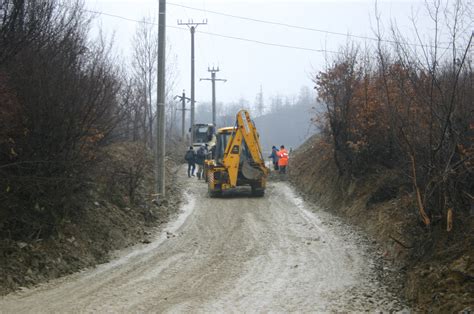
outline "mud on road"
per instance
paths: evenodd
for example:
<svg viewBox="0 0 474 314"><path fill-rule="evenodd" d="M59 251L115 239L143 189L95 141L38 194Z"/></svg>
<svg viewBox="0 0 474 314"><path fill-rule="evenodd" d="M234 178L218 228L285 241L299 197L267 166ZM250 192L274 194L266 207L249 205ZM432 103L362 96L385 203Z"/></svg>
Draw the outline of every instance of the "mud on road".
<svg viewBox="0 0 474 314"><path fill-rule="evenodd" d="M304 202L286 182L270 182L265 198L253 198L246 189L217 199L207 197L207 187L204 183L182 177L185 182L184 204L179 217L159 232L150 244L137 246L122 252L110 263L30 289L8 295L0 299L0 313L36 312L175 312L200 311L204 312L229 311L241 312L282 311L348 311L401 310L407 308L379 278L383 271L371 246L364 237L329 214Z"/></svg>

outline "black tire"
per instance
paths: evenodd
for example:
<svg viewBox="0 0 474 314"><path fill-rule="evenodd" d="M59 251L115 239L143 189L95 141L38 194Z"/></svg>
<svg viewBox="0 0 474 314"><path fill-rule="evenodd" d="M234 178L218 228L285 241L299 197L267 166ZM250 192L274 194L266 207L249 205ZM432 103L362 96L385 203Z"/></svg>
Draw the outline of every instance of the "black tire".
<svg viewBox="0 0 474 314"><path fill-rule="evenodd" d="M220 190L212 190L209 181L208 183L208 193L209 197L213 198L218 197L222 195L222 191Z"/></svg>
<svg viewBox="0 0 474 314"><path fill-rule="evenodd" d="M263 197L265 193L265 189L260 187L256 187L252 186L252 196L259 197Z"/></svg>
<svg viewBox="0 0 474 314"><path fill-rule="evenodd" d="M208 181L208 170L206 166L204 166L203 171L203 176L205 180L206 184Z"/></svg>

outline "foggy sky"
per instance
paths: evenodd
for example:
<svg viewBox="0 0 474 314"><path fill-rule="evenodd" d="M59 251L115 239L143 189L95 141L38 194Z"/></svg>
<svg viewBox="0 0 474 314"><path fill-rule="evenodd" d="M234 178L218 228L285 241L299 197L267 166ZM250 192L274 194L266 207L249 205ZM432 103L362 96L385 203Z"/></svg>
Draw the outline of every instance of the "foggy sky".
<svg viewBox="0 0 474 314"><path fill-rule="evenodd" d="M243 20L214 14L208 11L214 11L257 19L277 22L347 34L373 37L375 1L276 1L254 0L250 1L208 0L167 0L167 25L177 27L177 19L200 21L207 19L208 25L199 25L196 37L196 101L207 101L211 100L211 83L198 79L211 77L207 70L208 66L219 66L221 70L216 76L229 80L225 83L217 83L217 101L231 102L243 97L253 102L262 84L265 98L274 95L295 95L302 85L313 87L311 76L318 71L323 69L327 59L331 58L331 53L318 52L269 46L199 33L201 31L277 44L332 51L337 51L339 46L347 42L346 36L310 31ZM423 11L423 1L414 0L410 1L377 1L387 35L390 22L395 21L400 29L408 35L412 27L410 17L416 16L422 34L428 33L430 29L426 15ZM184 25L181 29L167 28L167 41L171 48L170 52L174 57L177 80L175 86L175 95L185 89L189 96L190 88L190 32ZM139 20L145 16L157 16L158 0L86 0L86 8L93 10ZM114 34L116 48L125 60L129 57L136 23L98 14L94 26L94 31L101 27L109 35ZM351 38L362 45L374 45L375 41ZM205 10L206 12L183 8L172 4L183 5Z"/></svg>

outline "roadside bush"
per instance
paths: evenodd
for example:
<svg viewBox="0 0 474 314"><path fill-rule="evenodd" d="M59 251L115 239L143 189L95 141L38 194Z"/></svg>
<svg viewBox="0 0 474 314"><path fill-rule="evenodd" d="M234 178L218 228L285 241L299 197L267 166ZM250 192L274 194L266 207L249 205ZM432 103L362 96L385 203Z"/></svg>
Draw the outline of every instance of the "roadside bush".
<svg viewBox="0 0 474 314"><path fill-rule="evenodd" d="M84 174L94 160L97 147L106 141L120 118L118 93L121 88L120 75L112 63L108 45L101 41L89 42L88 35L90 20L83 15L81 2L70 3L66 6L60 1L6 0L2 2L2 17L0 21L0 45L2 49L0 61L0 109L2 126L0 136L0 236L15 239L48 237L54 230L54 226L67 216L68 211L77 208L77 200L88 184Z"/></svg>
<svg viewBox="0 0 474 314"><path fill-rule="evenodd" d="M422 221L426 226L445 218L448 231L452 228L454 210L467 211L474 203L474 188L473 161L474 155L473 136L474 126L472 102L473 92L472 45L473 36L456 33L462 21L470 17L463 14L463 3L459 1L444 11L445 23L452 36L451 57L441 57L451 50L439 46L436 40L431 44L419 43L425 47L423 59L394 29L393 47L384 47L380 41L376 49L363 52L355 45L346 47L327 69L318 73L314 79L320 100L327 105L322 116L316 118L327 142L333 146L333 157L341 175L359 176L380 166L397 169L411 180L418 210ZM435 14L433 18L437 28L441 18Z"/></svg>
<svg viewBox="0 0 474 314"><path fill-rule="evenodd" d="M154 175L152 152L148 148L145 143L135 142L120 142L108 146L103 149L98 160L94 173L101 178L101 186L107 189L100 194L108 196L110 201L115 204L120 204L123 206L129 206L138 204L146 200L151 201L150 197L153 192L148 187L148 191L144 186L148 186L145 181L149 177L153 177ZM147 192L145 195L142 193Z"/></svg>

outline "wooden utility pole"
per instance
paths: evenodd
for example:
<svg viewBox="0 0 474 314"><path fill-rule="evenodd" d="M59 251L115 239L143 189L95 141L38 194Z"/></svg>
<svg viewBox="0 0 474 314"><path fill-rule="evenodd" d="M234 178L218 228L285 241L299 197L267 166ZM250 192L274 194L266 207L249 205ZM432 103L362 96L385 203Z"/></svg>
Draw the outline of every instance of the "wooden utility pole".
<svg viewBox="0 0 474 314"><path fill-rule="evenodd" d="M211 74L211 78L202 78L199 80L207 80L212 82L212 122L216 127L216 99L215 82L217 81L221 81L225 82L228 80L224 79L216 79L216 73L219 72L219 67L216 68L212 67L212 69L208 67L208 72L212 73Z"/></svg>
<svg viewBox="0 0 474 314"><path fill-rule="evenodd" d="M180 109L176 109L182 111L182 130L181 134L183 141L185 137L185 112L191 109L186 109L185 102L186 104L186 100L190 101L191 99L185 96L185 92L183 89L183 92L181 96L179 95L177 95L173 98L176 99L180 99L182 103L182 108Z"/></svg>
<svg viewBox="0 0 474 314"><path fill-rule="evenodd" d="M155 193L163 199L165 196L165 138L165 63L165 52L166 42L165 38L166 34L166 0L159 0L158 48L157 91L157 143L155 153L155 170L156 188Z"/></svg>
<svg viewBox="0 0 474 314"><path fill-rule="evenodd" d="M190 21L183 23L180 19L177 25L185 25L189 27L191 34L191 123L191 145L194 141L194 135L195 113L195 67L194 44L194 37L195 31L198 26L207 24L207 20L200 22L193 22L193 20L188 20Z"/></svg>

